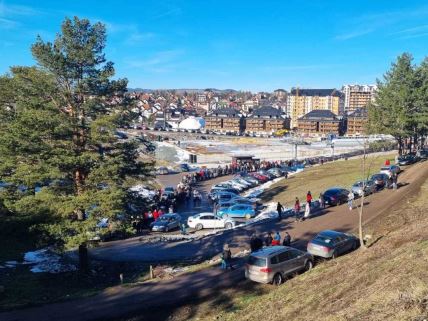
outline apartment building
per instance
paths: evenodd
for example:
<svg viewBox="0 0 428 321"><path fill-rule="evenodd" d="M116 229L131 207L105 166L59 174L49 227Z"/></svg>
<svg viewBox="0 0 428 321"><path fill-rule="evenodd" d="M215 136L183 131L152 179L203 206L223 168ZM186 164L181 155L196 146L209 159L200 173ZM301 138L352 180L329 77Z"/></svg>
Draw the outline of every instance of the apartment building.
<svg viewBox="0 0 428 321"><path fill-rule="evenodd" d="M293 88L287 98L287 110L291 119L291 127L295 129L298 125L298 119L313 110L328 110L337 115L342 114L344 110L344 98L343 93L335 89L305 89Z"/></svg>
<svg viewBox="0 0 428 321"><path fill-rule="evenodd" d="M345 85L341 88L344 95L344 104L345 112L349 114L360 108L365 107L372 101L373 101L377 87L376 85Z"/></svg>
<svg viewBox="0 0 428 321"><path fill-rule="evenodd" d="M230 108L222 108L211 112L206 115L205 120L205 129L209 131L223 132L230 133L242 133L245 128L245 124L244 117L236 109Z"/></svg>
<svg viewBox="0 0 428 321"><path fill-rule="evenodd" d="M290 129L290 119L286 117L285 113L278 109L274 108L271 106L263 106L253 111L245 120L245 133L256 134L258 133L263 134L271 134L279 130L286 129Z"/></svg>
<svg viewBox="0 0 428 321"><path fill-rule="evenodd" d="M324 137L328 134L344 135L345 129L345 122L343 118L335 114L329 110L313 110L298 119L298 133L311 136L319 136Z"/></svg>
<svg viewBox="0 0 428 321"><path fill-rule="evenodd" d="M357 136L364 135L366 131L365 128L366 125L368 120L368 116L367 109L363 107L364 108L359 108L352 112L347 116L347 128L346 132L347 136Z"/></svg>

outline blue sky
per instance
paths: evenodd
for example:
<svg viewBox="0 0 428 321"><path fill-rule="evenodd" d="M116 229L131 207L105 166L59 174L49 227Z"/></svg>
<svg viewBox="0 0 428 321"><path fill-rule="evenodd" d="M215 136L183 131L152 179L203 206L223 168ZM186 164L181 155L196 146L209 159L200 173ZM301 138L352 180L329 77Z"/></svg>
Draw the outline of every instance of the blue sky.
<svg viewBox="0 0 428 321"><path fill-rule="evenodd" d="M105 23L108 31L107 58L115 63L117 77L128 77L130 87L155 88L230 88L256 91L280 88L289 89L293 86L309 88L337 88L346 83L374 83L388 68L397 55L405 51L412 53L417 63L428 54L428 3L424 1L398 1L370 0L348 1L309 0L255 1L227 0L194 0L172 1L151 0L129 1L102 1L84 0L64 1L50 0L28 1L0 1L0 73L6 72L11 65L34 65L29 49L38 33L45 40L53 40L65 16L71 17L76 15Z"/></svg>

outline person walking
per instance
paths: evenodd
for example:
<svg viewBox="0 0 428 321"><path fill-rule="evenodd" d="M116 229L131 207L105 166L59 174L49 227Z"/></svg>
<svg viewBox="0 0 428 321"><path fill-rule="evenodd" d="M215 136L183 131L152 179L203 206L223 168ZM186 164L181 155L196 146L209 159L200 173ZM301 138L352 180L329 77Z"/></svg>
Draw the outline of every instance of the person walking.
<svg viewBox="0 0 428 321"><path fill-rule="evenodd" d="M395 172L392 176L392 184L393 190L397 190L398 184L397 185L398 181L398 176Z"/></svg>
<svg viewBox="0 0 428 321"><path fill-rule="evenodd" d="M353 207L353 203L354 197L355 197L353 192L351 190L348 195L348 202L349 210L352 211Z"/></svg>
<svg viewBox="0 0 428 321"><path fill-rule="evenodd" d="M273 237L272 239L272 234L273 233L269 232L265 240L265 244L266 246L270 246L272 245Z"/></svg>
<svg viewBox="0 0 428 321"><path fill-rule="evenodd" d="M282 217L282 212L284 209L283 205L279 202L278 201L277 206L278 220L281 221Z"/></svg>
<svg viewBox="0 0 428 321"><path fill-rule="evenodd" d="M321 192L319 196L320 208L324 209L325 207L325 201L324 194Z"/></svg>
<svg viewBox="0 0 428 321"><path fill-rule="evenodd" d="M221 257L221 268L225 270L228 269L232 269L231 262L230 264L231 256L231 252L229 247L228 244L225 244L223 248L223 251Z"/></svg>
<svg viewBox="0 0 428 321"><path fill-rule="evenodd" d="M284 246L290 246L291 242L291 237L289 233L287 232L285 232L285 234L282 244Z"/></svg>
<svg viewBox="0 0 428 321"><path fill-rule="evenodd" d="M263 247L263 241L258 237L256 233L253 233L250 240L250 246L251 252L255 252L259 250Z"/></svg>
<svg viewBox="0 0 428 321"><path fill-rule="evenodd" d="M308 217L309 219L311 208L311 203L309 202L308 201L305 205L305 210L303 220L307 219Z"/></svg>
<svg viewBox="0 0 428 321"><path fill-rule="evenodd" d="M272 246L276 245L280 245L281 243L281 237L278 231L277 231L274 236L272 242Z"/></svg>
<svg viewBox="0 0 428 321"><path fill-rule="evenodd" d="M300 202L298 198L296 196L294 207L295 220L298 221L299 219L301 207L300 206Z"/></svg>
<svg viewBox="0 0 428 321"><path fill-rule="evenodd" d="M312 196L310 191L308 191L306 197L306 202L310 204L312 200Z"/></svg>

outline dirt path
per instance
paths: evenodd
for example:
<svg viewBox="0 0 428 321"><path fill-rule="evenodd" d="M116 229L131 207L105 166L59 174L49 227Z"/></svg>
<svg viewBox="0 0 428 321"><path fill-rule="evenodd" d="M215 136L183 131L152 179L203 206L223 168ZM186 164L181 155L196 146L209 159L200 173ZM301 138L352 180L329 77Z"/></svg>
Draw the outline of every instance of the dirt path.
<svg viewBox="0 0 428 321"><path fill-rule="evenodd" d="M61 320L65 321L72 320L76 321L85 320L104 320L114 318L146 307L176 305L184 301L219 295L222 289L234 286L243 278L242 268L226 273L216 268L183 275L172 280L141 284L133 287L119 286L108 289L93 297L5 313L0 314L0 321L13 321L29 320L36 321ZM255 228L261 232L272 229L288 229L300 247L315 234L324 229L333 229L345 231L350 231L356 228L358 219L356 210L350 212L346 205L327 209L324 214L306 221L297 223L287 219L280 223L274 222L253 227L251 233ZM368 197L365 215L365 223L387 211L398 206L402 202L419 191L420 187L428 177L428 162L423 162L406 169L398 181L403 185L396 191L386 190ZM248 246L248 229L243 231L215 237L201 245L201 250L213 247L230 239L232 247L237 250ZM117 255L122 251L126 252L126 248L119 248L113 256ZM180 247L172 251L181 251ZM136 253L133 257L137 258Z"/></svg>

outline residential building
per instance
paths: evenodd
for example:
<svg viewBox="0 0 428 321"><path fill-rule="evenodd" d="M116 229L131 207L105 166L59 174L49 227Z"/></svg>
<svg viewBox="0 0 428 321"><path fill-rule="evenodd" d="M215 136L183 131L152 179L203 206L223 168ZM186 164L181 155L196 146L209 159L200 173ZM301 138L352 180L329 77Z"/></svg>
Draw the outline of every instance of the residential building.
<svg viewBox="0 0 428 321"><path fill-rule="evenodd" d="M208 111L209 107L209 97L205 94L198 94L197 97L197 102L196 107L203 110Z"/></svg>
<svg viewBox="0 0 428 321"><path fill-rule="evenodd" d="M223 109L218 109L208 114L205 118L205 129L211 131L225 132L242 133L245 128L245 124L244 117L236 109L230 108L221 108Z"/></svg>
<svg viewBox="0 0 428 321"><path fill-rule="evenodd" d="M325 136L329 134L343 135L345 130L345 123L343 117L338 116L329 110L313 110L298 119L298 132L302 134L313 136Z"/></svg>
<svg viewBox="0 0 428 321"><path fill-rule="evenodd" d="M363 107L364 108L359 108L352 112L347 116L347 129L346 134L349 136L357 136L364 135L366 131L365 127L367 123L368 118L368 114L367 109Z"/></svg>
<svg viewBox="0 0 428 321"><path fill-rule="evenodd" d="M282 111L271 106L264 106L254 110L245 120L245 132L248 133L271 134L279 130L286 129L290 129L290 120Z"/></svg>
<svg viewBox="0 0 428 321"><path fill-rule="evenodd" d="M277 100L284 101L287 99L287 92L283 89L278 89L274 91L274 95Z"/></svg>
<svg viewBox="0 0 428 321"><path fill-rule="evenodd" d="M335 89L305 89L293 88L287 98L287 110L291 119L291 128L296 128L298 124L297 120L313 110L328 110L337 115L342 114L344 105L343 94L339 91Z"/></svg>
<svg viewBox="0 0 428 321"><path fill-rule="evenodd" d="M345 85L341 88L344 95L344 104L345 112L349 114L359 108L366 107L370 102L374 100L375 93L377 89L377 85Z"/></svg>

